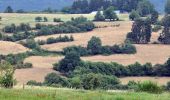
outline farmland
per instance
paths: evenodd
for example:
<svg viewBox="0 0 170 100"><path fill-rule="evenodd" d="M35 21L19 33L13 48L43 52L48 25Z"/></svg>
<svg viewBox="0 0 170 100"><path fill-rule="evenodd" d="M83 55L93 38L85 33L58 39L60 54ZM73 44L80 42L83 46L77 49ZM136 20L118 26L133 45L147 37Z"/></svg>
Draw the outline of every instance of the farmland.
<svg viewBox="0 0 170 100"><path fill-rule="evenodd" d="M80 33L58 34L43 36L39 36L35 38L36 41L41 40L47 40L47 38L52 37L57 37L66 35L70 36L71 35L74 37L75 41L71 42L55 43L51 44L47 44L40 46L44 49L52 51L61 51L63 48L74 45L80 45L85 47L92 36L96 36L101 38L102 42L102 45L110 45L119 44L123 43L126 38L127 33L131 31L132 21L128 21L128 15L126 14L122 14L124 15L119 15L120 19L126 21L108 22L94 22L96 27L100 27L93 30L94 31ZM137 49L137 53L132 55L124 54L116 54L107 56L99 55L94 56L82 57L82 59L86 61L99 62L116 62L121 64L126 65L132 64L136 62L140 62L142 64L146 64L144 63L150 62L153 64L162 64L167 60L170 55L170 48L168 45L156 44L151 44L156 41L159 35L159 32L153 32L153 34L151 38L151 42L149 44L139 45L135 45ZM15 77L17 80L19 84L21 84L25 83L30 80L34 80L42 82L43 81L45 76L49 73L54 72L54 70L52 70L52 64L53 64L59 61L64 57L59 55L58 56L54 55L56 56L32 56L28 58L26 58L24 62L28 62L33 64L33 68L29 69L17 69L15 72ZM40 16L46 16L49 20L49 22L40 22L42 23L49 24L53 24L55 23L51 20L54 18L60 18L64 21L68 21L72 17L84 16L91 20L93 19L94 15L88 14L67 14L69 15L61 14L17 14L13 13L15 14L0 14L1 17L2 15L1 27L14 23L17 24L24 23L28 23L33 26L37 23L34 20L35 17ZM0 47L1 45L0 52L1 54L5 55L13 53L13 54L25 52L30 50L26 48L17 43L11 42L0 42ZM160 84L164 84L169 80L170 80L168 77L165 82ZM115 27L115 25L119 25L119 27ZM161 81L158 78L157 82ZM123 83L127 83L124 80L123 81ZM158 52L161 51L163 52Z"/></svg>

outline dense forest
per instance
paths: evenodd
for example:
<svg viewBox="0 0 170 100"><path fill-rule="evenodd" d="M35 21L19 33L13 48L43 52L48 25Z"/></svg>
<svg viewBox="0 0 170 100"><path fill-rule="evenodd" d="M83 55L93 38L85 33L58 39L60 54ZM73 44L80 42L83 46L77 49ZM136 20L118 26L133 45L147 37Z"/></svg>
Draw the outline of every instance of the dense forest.
<svg viewBox="0 0 170 100"><path fill-rule="evenodd" d="M0 3L0 11L4 11L4 9L8 6L13 6L11 7L15 10L21 9L21 8L27 11L38 11L43 10L49 7L53 9L62 9L62 8L67 6L71 6L74 0L49 0L51 1L47 0L41 0L41 2L38 1L40 0L1 0ZM163 12L164 6L166 0L150 0L151 3L154 3L152 4L157 6L155 6L156 8L159 12ZM37 6L37 5L41 5L42 6Z"/></svg>

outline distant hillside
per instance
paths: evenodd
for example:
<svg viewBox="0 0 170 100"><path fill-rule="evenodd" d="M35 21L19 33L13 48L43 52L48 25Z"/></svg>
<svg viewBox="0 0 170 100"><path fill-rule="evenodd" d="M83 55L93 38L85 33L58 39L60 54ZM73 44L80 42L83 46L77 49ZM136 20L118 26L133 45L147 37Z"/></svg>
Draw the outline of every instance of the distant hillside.
<svg viewBox="0 0 170 100"><path fill-rule="evenodd" d="M43 10L49 7L55 9L60 9L66 6L69 6L73 4L71 3L75 0L0 0L0 11L4 11L4 10L8 5L12 6L12 8L16 10L19 9L23 9L27 11L38 11ZM164 11L164 7L166 0L150 0L155 6L158 11L162 12Z"/></svg>
<svg viewBox="0 0 170 100"><path fill-rule="evenodd" d="M12 5L12 8L16 10L21 9L23 9L27 11L38 11L43 10L49 7L55 9L60 9L66 6L70 6L74 0L0 0L0 11L4 11L5 8L10 5L11 7Z"/></svg>

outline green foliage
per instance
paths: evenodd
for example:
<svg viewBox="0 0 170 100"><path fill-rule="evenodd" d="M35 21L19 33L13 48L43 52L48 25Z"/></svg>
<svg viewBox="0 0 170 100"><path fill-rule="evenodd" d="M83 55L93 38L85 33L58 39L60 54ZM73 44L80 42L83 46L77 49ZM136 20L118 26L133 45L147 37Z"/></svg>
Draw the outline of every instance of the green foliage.
<svg viewBox="0 0 170 100"><path fill-rule="evenodd" d="M145 63L147 64L142 65L137 62L134 64L132 64L127 67L128 71L130 76L148 76L153 75L153 69L151 64L149 63Z"/></svg>
<svg viewBox="0 0 170 100"><path fill-rule="evenodd" d="M136 10L138 6L139 3L145 0L127 0L129 1L125 0L77 0L75 1L74 1L71 7L72 8L66 8L65 12L66 11L68 13L91 13L92 11L96 11L102 8L102 9L106 10L109 7L113 7L111 6L115 7L116 10L119 10L123 12L131 12L132 10Z"/></svg>
<svg viewBox="0 0 170 100"><path fill-rule="evenodd" d="M140 44L145 44L149 42L150 42L151 34L151 27L152 29L151 25L151 21L148 19L137 19L133 24L132 28L132 32L129 32L127 35L127 40L130 40L130 42Z"/></svg>
<svg viewBox="0 0 170 100"><path fill-rule="evenodd" d="M94 21L105 21L105 16L101 13L100 9L96 14L94 18Z"/></svg>
<svg viewBox="0 0 170 100"><path fill-rule="evenodd" d="M54 17L53 22L64 22L59 18L55 18Z"/></svg>
<svg viewBox="0 0 170 100"><path fill-rule="evenodd" d="M138 12L134 10L133 9L129 16L129 19L133 21L139 18L140 18L140 16Z"/></svg>
<svg viewBox="0 0 170 100"><path fill-rule="evenodd" d="M114 7L111 7L107 8L104 12L105 19L114 20L112 21L118 20L118 17L114 11Z"/></svg>
<svg viewBox="0 0 170 100"><path fill-rule="evenodd" d="M40 82L36 82L35 80L31 80L27 82L27 85L37 86L41 86L44 85Z"/></svg>
<svg viewBox="0 0 170 100"><path fill-rule="evenodd" d="M69 52L73 51L79 54L80 54L80 56L96 55L99 54L109 55L112 54L132 54L136 53L136 49L135 46L134 46L129 42L128 41L123 44L119 45L107 46L102 46L102 44L100 38L96 37L92 37L88 43L87 48L79 46L75 46L67 47L63 49L63 53L66 54Z"/></svg>
<svg viewBox="0 0 170 100"><path fill-rule="evenodd" d="M158 23L157 22L159 17L159 13L157 11L153 11L151 14L151 20L152 24Z"/></svg>
<svg viewBox="0 0 170 100"><path fill-rule="evenodd" d="M66 72L66 73L70 71L72 71L76 68L75 67L79 65L81 60L79 54L78 54L75 52L70 52L66 54L64 59L63 59L60 61L58 66L59 66L58 70L61 72Z"/></svg>
<svg viewBox="0 0 170 100"><path fill-rule="evenodd" d="M162 20L161 25L162 23L163 28L162 33L161 31L160 35L158 39L161 43L166 44L170 44L170 30L169 32L170 28L170 15L165 15L163 19Z"/></svg>
<svg viewBox="0 0 170 100"><path fill-rule="evenodd" d="M153 4L151 4L148 0L144 0L141 2L139 2L137 10L138 10L139 14L143 17L150 14L154 11L155 11L154 8Z"/></svg>
<svg viewBox="0 0 170 100"><path fill-rule="evenodd" d="M12 88L14 84L14 80L15 81L13 77L14 71L13 66L7 62L2 61L1 63L0 61L0 85L3 87L8 88Z"/></svg>
<svg viewBox="0 0 170 100"><path fill-rule="evenodd" d="M44 19L44 22L48 22L48 21L47 17L42 18Z"/></svg>
<svg viewBox="0 0 170 100"><path fill-rule="evenodd" d="M23 44L24 46L32 49L36 49L40 48L39 44L36 42L35 41L33 38L29 38L31 39L26 39L26 42L22 42L22 46Z"/></svg>
<svg viewBox="0 0 170 100"><path fill-rule="evenodd" d="M59 75L58 75L55 73L52 73L48 74L45 78L45 82L44 83L50 86L60 85L63 86L69 86L69 84L68 80L64 78Z"/></svg>
<svg viewBox="0 0 170 100"><path fill-rule="evenodd" d="M35 17L35 21L38 22L40 22L44 19L42 17L38 16L39 17Z"/></svg>
<svg viewBox="0 0 170 100"><path fill-rule="evenodd" d="M170 90L170 80L169 82L167 82L166 88L169 92Z"/></svg>
<svg viewBox="0 0 170 100"><path fill-rule="evenodd" d="M153 32L157 32L162 29L162 26L160 25L154 25L154 27L152 29Z"/></svg>
<svg viewBox="0 0 170 100"><path fill-rule="evenodd" d="M155 65L154 70L155 74L159 76L170 76L170 57L165 64L161 65L159 64Z"/></svg>
<svg viewBox="0 0 170 100"><path fill-rule="evenodd" d="M31 28L29 24L22 23L18 26L17 26L14 24L9 25L4 27L3 30L3 32L10 33L14 33L18 32L27 31L31 30Z"/></svg>
<svg viewBox="0 0 170 100"><path fill-rule="evenodd" d="M163 92L162 87L158 86L157 84L150 81L146 81L138 84L138 88L137 91L144 92L154 93L159 94Z"/></svg>
<svg viewBox="0 0 170 100"><path fill-rule="evenodd" d="M88 41L87 49L88 49L90 53L94 55L102 53L101 52L102 44L100 38L96 37L93 36L90 40L91 41Z"/></svg>
<svg viewBox="0 0 170 100"><path fill-rule="evenodd" d="M63 49L63 51L64 55L65 55L70 52L74 51L75 52L81 56L85 56L88 55L88 51L85 47L77 46L69 46L71 47L67 47Z"/></svg>
<svg viewBox="0 0 170 100"><path fill-rule="evenodd" d="M16 69L21 69L28 68L32 68L34 66L30 63L17 62L17 64L13 67Z"/></svg>

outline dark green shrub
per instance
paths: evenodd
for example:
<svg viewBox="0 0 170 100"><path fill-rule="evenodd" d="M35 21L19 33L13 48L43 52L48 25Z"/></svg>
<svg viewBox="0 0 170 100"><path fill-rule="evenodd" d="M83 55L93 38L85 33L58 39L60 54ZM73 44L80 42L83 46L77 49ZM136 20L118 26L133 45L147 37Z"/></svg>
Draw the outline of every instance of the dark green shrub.
<svg viewBox="0 0 170 100"><path fill-rule="evenodd" d="M66 55L68 53L73 51L80 55L81 56L89 55L88 54L88 50L86 48L79 46L70 46L72 47L67 47L63 49L63 53Z"/></svg>
<svg viewBox="0 0 170 100"><path fill-rule="evenodd" d="M70 52L66 54L64 59L62 59L59 63L59 69L57 69L61 72L66 72L66 73L70 71L72 71L76 68L75 67L79 65L81 60L79 54L78 54L75 52Z"/></svg>
<svg viewBox="0 0 170 100"><path fill-rule="evenodd" d="M36 82L35 80L31 80L27 82L27 85L36 86L42 86L44 84L40 82Z"/></svg>
<svg viewBox="0 0 170 100"><path fill-rule="evenodd" d="M87 48L92 55L100 54L101 53L102 43L100 39L101 38L95 37L93 36L90 40L89 42L88 40L88 43Z"/></svg>
<svg viewBox="0 0 170 100"><path fill-rule="evenodd" d="M53 22L64 22L59 18L55 18L54 17Z"/></svg>
<svg viewBox="0 0 170 100"><path fill-rule="evenodd" d="M140 16L138 12L134 10L133 9L129 16L129 19L133 21L136 19L140 18Z"/></svg>
<svg viewBox="0 0 170 100"><path fill-rule="evenodd" d="M81 81L80 77L74 77L69 80L71 85L71 87L78 89L83 88L82 83L82 79Z"/></svg>
<svg viewBox="0 0 170 100"><path fill-rule="evenodd" d="M56 42L56 39L52 37L47 39L47 44L51 44Z"/></svg>
<svg viewBox="0 0 170 100"><path fill-rule="evenodd" d="M64 87L69 86L70 83L69 83L67 79L60 76L55 73L51 73L49 74L45 77L45 82L44 83L50 86L53 85L57 85L58 84L62 86L66 86Z"/></svg>
<svg viewBox="0 0 170 100"><path fill-rule="evenodd" d="M154 93L159 94L163 92L163 89L155 83L154 83L150 81L146 81L138 84L138 88L137 91L144 92Z"/></svg>
<svg viewBox="0 0 170 100"><path fill-rule="evenodd" d="M136 62L135 64L132 64L127 67L129 71L129 75L132 76L148 76L153 75L153 69L151 64L149 63L147 63L143 65L139 64L141 63Z"/></svg>
<svg viewBox="0 0 170 100"><path fill-rule="evenodd" d="M37 42L39 45L43 45L46 44L46 41L42 40L38 40Z"/></svg>
<svg viewBox="0 0 170 100"><path fill-rule="evenodd" d="M167 82L166 88L169 92L170 90L170 82Z"/></svg>
<svg viewBox="0 0 170 100"><path fill-rule="evenodd" d="M42 17L39 17L39 16L35 18L36 23L37 22L41 22L42 21Z"/></svg>
<svg viewBox="0 0 170 100"><path fill-rule="evenodd" d="M89 89L87 90L92 89L98 89L96 88L105 89L110 89L114 87L115 85L119 84L119 80L115 77L113 76L109 76L98 74L88 73L90 74L84 75L82 77L82 84L84 89Z"/></svg>

